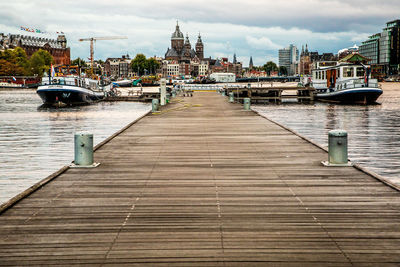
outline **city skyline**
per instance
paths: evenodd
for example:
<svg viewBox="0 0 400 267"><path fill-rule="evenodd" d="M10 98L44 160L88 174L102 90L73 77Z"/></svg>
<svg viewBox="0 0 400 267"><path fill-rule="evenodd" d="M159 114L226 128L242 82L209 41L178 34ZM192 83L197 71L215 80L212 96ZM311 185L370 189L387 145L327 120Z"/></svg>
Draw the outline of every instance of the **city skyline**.
<svg viewBox="0 0 400 267"><path fill-rule="evenodd" d="M251 55L255 65L261 65L270 60L278 63L278 50L292 44L298 47L307 43L310 51L329 52L335 53L342 48L360 44L370 35L380 31L387 21L397 19L400 11L400 4L396 1L387 1L378 4L373 1L353 1L349 3L342 0L331 2L297 0L289 3L277 3L270 1L252 1L244 3L237 1L226 1L194 3L188 3L181 1L171 1L167 3L156 0L151 0L144 3L133 3L123 0L110 2L106 1L82 1L76 4L70 1L54 2L47 1L43 2L25 0L0 4L0 32L6 33L30 35L55 39L57 37L56 32L64 32L71 48L71 59L79 57L86 59L89 55L89 46L87 42L79 42L78 39L96 36L127 36L128 40L98 41L95 47L95 58L104 60L108 57L117 57L127 53L133 58L138 52L150 56L164 56L166 48L170 46L170 36L174 31L177 19L184 35L188 34L191 44L195 45L199 31L205 44L204 57L227 57L233 61L233 54L247 67ZM20 30L21 26L35 28L54 33L50 35L32 34Z"/></svg>

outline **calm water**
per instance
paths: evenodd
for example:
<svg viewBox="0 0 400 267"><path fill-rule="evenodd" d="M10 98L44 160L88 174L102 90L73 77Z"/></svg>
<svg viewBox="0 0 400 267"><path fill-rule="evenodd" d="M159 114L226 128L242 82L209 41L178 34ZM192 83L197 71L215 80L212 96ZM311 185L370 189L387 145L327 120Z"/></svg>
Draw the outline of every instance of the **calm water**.
<svg viewBox="0 0 400 267"><path fill-rule="evenodd" d="M328 131L335 129L343 129L348 131L349 153L349 158L353 161L358 163L377 173L386 177L400 185L400 84L395 83L391 84L388 83L384 85L384 94L378 99L379 105L362 106L340 105L317 103L314 105L310 105L291 103L284 103L280 105L261 105L253 106L253 108L269 118L290 128L307 137L317 143L326 147L328 144Z"/></svg>
<svg viewBox="0 0 400 267"><path fill-rule="evenodd" d="M93 105L58 109L51 108L43 109L37 109L42 103L35 91L19 90L15 91L0 91L0 203L4 202L72 161L74 156L74 132L88 131L94 134L94 143L97 144L125 126L151 109L151 105L131 102L101 102Z"/></svg>

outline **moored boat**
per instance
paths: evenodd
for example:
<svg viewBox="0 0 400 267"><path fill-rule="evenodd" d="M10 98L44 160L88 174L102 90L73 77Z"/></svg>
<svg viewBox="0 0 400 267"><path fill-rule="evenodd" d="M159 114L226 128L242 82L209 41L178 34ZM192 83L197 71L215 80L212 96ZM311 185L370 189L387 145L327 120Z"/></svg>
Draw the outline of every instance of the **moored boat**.
<svg viewBox="0 0 400 267"><path fill-rule="evenodd" d="M383 92L379 87L377 79L371 79L370 67L364 64L369 60L358 54L352 54L341 60L336 66L324 67L313 70L312 79L312 85L316 91L315 99L322 101L349 104L368 104L375 103L378 98Z"/></svg>
<svg viewBox="0 0 400 267"><path fill-rule="evenodd" d="M15 89L26 88L23 85L15 83L4 82L0 82L0 88Z"/></svg>
<svg viewBox="0 0 400 267"><path fill-rule="evenodd" d="M121 87L131 87L132 85L132 83L133 81L129 79L124 79L126 80L122 80L114 81L113 83Z"/></svg>
<svg viewBox="0 0 400 267"><path fill-rule="evenodd" d="M42 81L42 85L37 88L37 93L41 98L44 104L48 105L61 106L65 106L89 104L100 101L105 97L105 88L99 85L99 81L87 78L71 77L55 77L50 81L48 77L44 77Z"/></svg>

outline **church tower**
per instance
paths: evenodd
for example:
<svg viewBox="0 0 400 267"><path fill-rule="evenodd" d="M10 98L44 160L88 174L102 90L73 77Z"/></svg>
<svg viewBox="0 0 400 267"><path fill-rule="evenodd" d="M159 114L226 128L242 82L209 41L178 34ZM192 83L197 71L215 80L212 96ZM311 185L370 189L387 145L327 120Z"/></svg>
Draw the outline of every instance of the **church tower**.
<svg viewBox="0 0 400 267"><path fill-rule="evenodd" d="M176 29L174 33L172 34L171 39L171 48L176 50L179 54L182 52L184 45L184 36L182 32L180 31L179 26L177 21Z"/></svg>
<svg viewBox="0 0 400 267"><path fill-rule="evenodd" d="M191 45L190 43L188 34L187 33L186 38L184 45L184 56L188 58L189 59L190 59L191 53L190 54L191 50Z"/></svg>
<svg viewBox="0 0 400 267"><path fill-rule="evenodd" d="M196 53L197 57L201 60L204 59L204 46L201 39L200 33L199 33L197 42L195 46Z"/></svg>
<svg viewBox="0 0 400 267"><path fill-rule="evenodd" d="M251 55L249 63L249 69L252 69L253 67L253 60Z"/></svg>

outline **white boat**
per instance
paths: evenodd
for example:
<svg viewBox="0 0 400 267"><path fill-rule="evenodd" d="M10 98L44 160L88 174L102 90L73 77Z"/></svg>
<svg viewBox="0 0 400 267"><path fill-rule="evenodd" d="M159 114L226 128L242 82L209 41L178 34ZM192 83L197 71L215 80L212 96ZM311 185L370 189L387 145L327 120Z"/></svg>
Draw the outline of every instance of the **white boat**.
<svg viewBox="0 0 400 267"><path fill-rule="evenodd" d="M371 79L370 66L364 64L368 59L358 54L352 54L343 59L335 66L327 67L323 67L313 70L312 75L312 85L316 90L316 99L321 101L351 104L368 104L375 103L377 99L383 92L379 87L377 79Z"/></svg>
<svg viewBox="0 0 400 267"><path fill-rule="evenodd" d="M6 82L0 82L0 88L23 88L23 85L21 84L12 83Z"/></svg>
<svg viewBox="0 0 400 267"><path fill-rule="evenodd" d="M131 87L132 85L132 83L133 81L129 79L124 79L126 80L119 80L112 83L116 84L121 87Z"/></svg>
<svg viewBox="0 0 400 267"><path fill-rule="evenodd" d="M43 77L42 81L42 85L37 88L37 93L41 98L45 104L59 106L88 104L102 100L105 96L105 92L109 89L108 87L100 86L99 81L87 78L71 77L53 77L53 79L49 79L48 77Z"/></svg>

